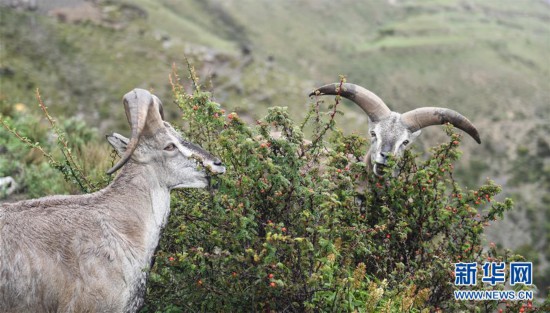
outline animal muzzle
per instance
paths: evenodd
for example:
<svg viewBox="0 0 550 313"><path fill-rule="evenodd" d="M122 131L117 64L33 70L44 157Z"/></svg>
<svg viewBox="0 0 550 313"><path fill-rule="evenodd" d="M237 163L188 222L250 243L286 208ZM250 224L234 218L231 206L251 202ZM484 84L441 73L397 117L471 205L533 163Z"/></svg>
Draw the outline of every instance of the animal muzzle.
<svg viewBox="0 0 550 313"><path fill-rule="evenodd" d="M215 159L211 159L202 161L202 165L212 174L217 175L225 173L226 169L220 159L216 158Z"/></svg>
<svg viewBox="0 0 550 313"><path fill-rule="evenodd" d="M377 176L381 176L385 175L387 167L388 166L384 163L382 163L374 162L373 167L373 171Z"/></svg>
<svg viewBox="0 0 550 313"><path fill-rule="evenodd" d="M387 161L389 154L390 153L383 152L379 152L373 162L373 169L374 173L378 176L382 176L386 173L387 165Z"/></svg>

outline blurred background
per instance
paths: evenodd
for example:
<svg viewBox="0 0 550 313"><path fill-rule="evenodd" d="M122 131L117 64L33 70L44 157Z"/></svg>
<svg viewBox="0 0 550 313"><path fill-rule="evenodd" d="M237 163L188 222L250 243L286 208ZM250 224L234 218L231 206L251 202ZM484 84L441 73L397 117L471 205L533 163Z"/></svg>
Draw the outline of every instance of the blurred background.
<svg viewBox="0 0 550 313"><path fill-rule="evenodd" d="M482 144L478 145L467 136L463 142L464 156L457 168L458 180L473 188L490 177L503 186L503 197L513 197L516 210L490 228L486 241L521 254L534 263L536 283L544 295L550 285L550 85L550 0L388 0L384 1L322 0L133 0L0 0L0 113L9 118L33 141L54 142L37 105L35 90L39 88L45 103L85 157L84 170L102 172L109 167L109 149L102 136L113 131L129 134L121 103L121 96L134 87L150 89L163 100L168 119L177 123L177 107L173 104L169 76L175 69L191 91L186 58L195 68L202 84L227 111L236 111L251 123L265 114L270 106L288 106L296 121L300 121L309 103L308 93L320 85L338 81L340 75L375 92L395 111L402 112L424 106L449 107L468 117L480 131ZM20 188L10 199L20 199L54 193L69 193L75 191L62 182L53 183L58 178L39 154L13 142L6 131L0 132L0 176L13 176ZM346 101L337 122L346 133L366 134L367 118L354 104ZM430 127L415 145L419 153L447 139L439 127Z"/></svg>

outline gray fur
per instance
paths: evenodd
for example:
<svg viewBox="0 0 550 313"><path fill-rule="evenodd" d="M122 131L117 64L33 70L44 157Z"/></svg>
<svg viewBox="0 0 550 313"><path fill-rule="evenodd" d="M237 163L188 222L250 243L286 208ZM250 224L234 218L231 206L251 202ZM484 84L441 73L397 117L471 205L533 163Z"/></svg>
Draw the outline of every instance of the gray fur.
<svg viewBox="0 0 550 313"><path fill-rule="evenodd" d="M420 135L421 131L412 132L400 121L401 114L395 112L391 112L390 116L377 122L368 121L369 133L371 137L371 144L366 156L366 162L370 169L373 170L376 175L380 176L384 174L384 168L387 163L387 159L389 155L402 155L407 146L408 146Z"/></svg>

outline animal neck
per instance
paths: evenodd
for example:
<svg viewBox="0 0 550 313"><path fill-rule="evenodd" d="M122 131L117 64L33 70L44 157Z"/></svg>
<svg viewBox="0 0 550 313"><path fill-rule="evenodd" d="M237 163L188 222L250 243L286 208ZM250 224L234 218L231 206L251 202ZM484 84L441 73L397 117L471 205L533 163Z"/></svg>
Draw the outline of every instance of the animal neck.
<svg viewBox="0 0 550 313"><path fill-rule="evenodd" d="M136 230L139 234L131 245L128 250L140 251L129 259L130 264L126 279L131 285L125 311L136 311L142 306L148 271L143 271L150 268L155 250L158 244L162 230L166 224L170 210L170 191L168 187L162 185L157 178L158 174L151 168L145 165L128 162L122 169L109 188L113 192L123 199L128 201L116 209L127 212L124 222L128 228Z"/></svg>
<svg viewBox="0 0 550 313"><path fill-rule="evenodd" d="M135 214L139 217L137 225L142 233L142 244L145 249L147 256L147 262L149 262L160 238L160 234L167 222L170 209L170 193L169 188L160 183L153 169L145 165L128 162L122 169L111 185L111 189L115 189L120 193L126 194L124 196L128 201L126 205Z"/></svg>

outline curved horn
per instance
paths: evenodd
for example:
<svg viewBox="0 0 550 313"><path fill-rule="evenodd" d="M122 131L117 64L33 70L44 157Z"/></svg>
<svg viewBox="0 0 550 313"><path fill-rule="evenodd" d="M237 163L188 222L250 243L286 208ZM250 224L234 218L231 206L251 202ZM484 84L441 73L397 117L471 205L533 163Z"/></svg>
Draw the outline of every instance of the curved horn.
<svg viewBox="0 0 550 313"><path fill-rule="evenodd" d="M164 116L162 103L158 97L154 95L150 94L152 98L152 103L150 104L148 113L146 117L146 122L143 134L151 135L155 133L159 129L164 129Z"/></svg>
<svg viewBox="0 0 550 313"><path fill-rule="evenodd" d="M340 95L352 101L362 108L369 117L371 121L376 122L390 115L391 111L385 103L374 93L360 86L349 83L342 83L342 90L340 90L340 83L334 83L332 84L328 84L318 88L309 95L310 96L318 94L327 95Z"/></svg>
<svg viewBox="0 0 550 313"><path fill-rule="evenodd" d="M137 147L138 141L142 134L153 134L157 129L163 125L163 109L160 100L146 90L137 88L127 93L123 98L123 101L127 118L131 128L131 138L126 148L126 151L117 164L107 171L107 174L112 174L123 166L130 158Z"/></svg>
<svg viewBox="0 0 550 313"><path fill-rule="evenodd" d="M401 115L401 120L412 133L428 126L449 123L458 128L466 132L480 144L481 142L479 134L476 128L466 117L455 111L450 109L434 107L423 107L405 113Z"/></svg>

